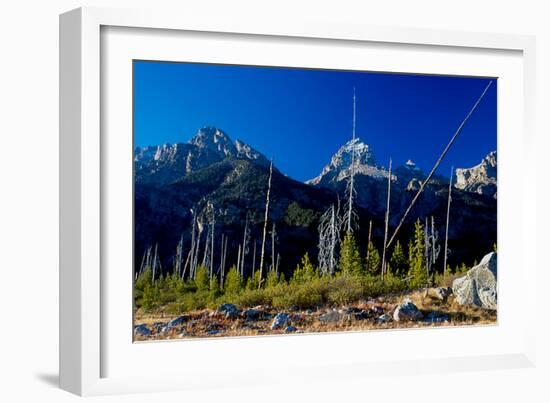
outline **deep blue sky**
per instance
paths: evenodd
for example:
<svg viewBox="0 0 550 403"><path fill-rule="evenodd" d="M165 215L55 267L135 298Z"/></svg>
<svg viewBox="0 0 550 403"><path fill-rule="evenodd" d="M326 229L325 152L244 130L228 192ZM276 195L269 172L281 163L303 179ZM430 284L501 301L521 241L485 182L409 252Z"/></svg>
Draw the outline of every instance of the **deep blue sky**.
<svg viewBox="0 0 550 403"><path fill-rule="evenodd" d="M371 147L379 165L387 166L390 156L395 167L410 158L425 171L429 171L453 133L488 83L488 79L455 77L258 67L134 61L134 123L135 145L141 146L188 141L203 126L215 126L226 132L233 140L240 139L274 160L275 165L284 173L298 180L305 180L317 176L340 146L352 137L352 93L355 86L357 97L357 136ZM497 86L495 82L459 137L437 172L448 177L451 166L468 167L477 164L489 152L496 149L497 134L496 101Z"/></svg>

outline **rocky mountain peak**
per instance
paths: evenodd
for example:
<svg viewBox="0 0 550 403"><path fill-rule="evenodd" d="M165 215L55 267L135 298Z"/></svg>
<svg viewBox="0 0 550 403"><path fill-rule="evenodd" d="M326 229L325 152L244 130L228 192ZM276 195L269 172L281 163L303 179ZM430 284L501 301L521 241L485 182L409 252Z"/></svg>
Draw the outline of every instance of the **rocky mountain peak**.
<svg viewBox="0 0 550 403"><path fill-rule="evenodd" d="M236 154L236 148L229 136L221 130L215 127L210 126L206 126L201 128L193 138L188 143L201 148L205 148L222 154L227 156Z"/></svg>
<svg viewBox="0 0 550 403"><path fill-rule="evenodd" d="M456 179L455 188L486 195L492 196L496 198L497 186L497 151L492 151L476 166L469 168L460 168L456 169Z"/></svg>
<svg viewBox="0 0 550 403"><path fill-rule="evenodd" d="M319 176L308 181L305 183L315 185L336 180L339 181L348 176L352 165L352 159L354 162L354 166L356 173L362 173L366 175L375 176L383 175L384 170L377 167L374 154L368 145L363 142L358 138L350 140L340 147L340 149L331 157L331 161L325 166Z"/></svg>
<svg viewBox="0 0 550 403"><path fill-rule="evenodd" d="M187 143L166 144L144 147L137 147L134 152L134 159L136 175L136 181L160 185L172 182L191 172L204 168L228 158L246 159L264 166L270 165L267 158L247 144L239 140L233 141L226 133L216 127L206 126L198 130L197 134Z"/></svg>

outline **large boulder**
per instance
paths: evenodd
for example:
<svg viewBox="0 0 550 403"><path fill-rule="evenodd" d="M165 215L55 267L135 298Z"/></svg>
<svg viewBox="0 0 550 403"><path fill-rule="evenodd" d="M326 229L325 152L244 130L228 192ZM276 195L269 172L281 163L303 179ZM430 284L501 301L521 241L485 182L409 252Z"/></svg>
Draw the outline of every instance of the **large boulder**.
<svg viewBox="0 0 550 403"><path fill-rule="evenodd" d="M497 255L494 251L484 256L479 264L471 269L462 277L458 278L453 282L452 289L455 296L455 300L462 305L471 305L493 310L497 310Z"/></svg>
<svg viewBox="0 0 550 403"><path fill-rule="evenodd" d="M393 314L393 320L397 322L410 321L417 321L423 319L423 314L411 300L407 299L397 306Z"/></svg>
<svg viewBox="0 0 550 403"><path fill-rule="evenodd" d="M234 319L238 316L240 312L238 308L233 304L227 303L220 305L217 310L217 312L224 314L227 319Z"/></svg>
<svg viewBox="0 0 550 403"><path fill-rule="evenodd" d="M274 318L271 325L271 329L274 330L279 329L285 327L289 324L290 319L288 314L286 313L278 313Z"/></svg>

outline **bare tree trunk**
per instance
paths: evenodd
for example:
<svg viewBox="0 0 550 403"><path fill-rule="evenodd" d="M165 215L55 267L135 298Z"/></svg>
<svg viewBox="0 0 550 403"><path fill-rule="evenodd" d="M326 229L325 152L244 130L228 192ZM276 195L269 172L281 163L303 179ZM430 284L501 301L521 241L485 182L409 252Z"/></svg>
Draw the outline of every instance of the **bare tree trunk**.
<svg viewBox="0 0 550 403"><path fill-rule="evenodd" d="M427 275L426 286L425 296L429 295L428 294L429 283L430 271L430 249L429 234L428 217L425 217L425 232L424 230L425 238L425 252L424 250L425 256L426 271Z"/></svg>
<svg viewBox="0 0 550 403"><path fill-rule="evenodd" d="M199 230L197 235L196 248L194 255L193 269L192 278L195 279L196 277L197 268L198 264L198 259L200 251L201 234L202 232L199 226Z"/></svg>
<svg viewBox="0 0 550 403"><path fill-rule="evenodd" d="M239 269L241 274L241 278L244 274L244 268L245 256L247 252L248 248L247 243L248 245L248 240L249 236L248 231L249 231L248 220L248 212L245 219L245 225L243 233L243 243L241 259Z"/></svg>
<svg viewBox="0 0 550 403"><path fill-rule="evenodd" d="M390 206L391 188L392 162L391 157L389 163L389 168L387 198L387 205L385 217L385 224L384 239L382 255L382 260L381 275L383 281L386 269L386 262L387 240L388 235L389 217Z"/></svg>
<svg viewBox="0 0 550 403"><path fill-rule="evenodd" d="M451 174L449 184L448 194L447 207L446 220L445 239L445 243L443 269L443 274L445 278L447 274L447 267L448 245L448 238L449 222L450 212L452 187L453 175L453 167L451 167Z"/></svg>
<svg viewBox="0 0 550 403"><path fill-rule="evenodd" d="M207 231L205 240L205 244L202 262L201 265L203 268L207 268L208 267L209 249L210 228L210 226L207 226Z"/></svg>
<svg viewBox="0 0 550 403"><path fill-rule="evenodd" d="M222 258L221 270L220 281L220 288L223 289L224 285L225 273L226 259L227 245L228 239L229 238L225 237L224 242L222 246L223 247Z"/></svg>
<svg viewBox="0 0 550 403"><path fill-rule="evenodd" d="M273 165L273 161L271 161L270 166L268 183L268 187L266 195L266 201L265 208L264 221L262 241L260 263L259 269L260 273L259 278L259 282L258 286L260 287L262 283L263 277L263 270L265 254L265 245L267 233L267 228L269 209L270 198L271 186L272 175Z"/></svg>
<svg viewBox="0 0 550 403"><path fill-rule="evenodd" d="M155 245L155 250L153 259L152 268L152 280L154 284L156 278L157 262L157 258L158 244Z"/></svg>
<svg viewBox="0 0 550 403"><path fill-rule="evenodd" d="M412 208L415 204L426 185L428 183L452 145L468 120L476 109L487 92L493 81L491 80L466 116L457 129L430 172L424 181L422 181L421 186L407 208L388 243L388 247L392 244L395 239L398 232Z"/></svg>
<svg viewBox="0 0 550 403"><path fill-rule="evenodd" d="M176 253L174 265L174 274L178 274L178 277L181 277L183 253L183 234L182 234L179 242L176 249Z"/></svg>
<svg viewBox="0 0 550 403"><path fill-rule="evenodd" d="M239 266L240 262L239 264L241 257L241 245L239 244L238 248L237 265L237 271L241 277L242 277L242 276L239 269Z"/></svg>
<svg viewBox="0 0 550 403"><path fill-rule="evenodd" d="M212 207L212 215L211 220L212 218L211 227L211 238L210 259L210 285L212 286L213 273L214 261L214 252L215 230L215 212L213 206Z"/></svg>
<svg viewBox="0 0 550 403"><path fill-rule="evenodd" d="M350 174L348 194L348 201L347 224L347 232L352 232L353 228L352 223L354 213L353 208L354 187L355 165L355 148L356 128L356 101L355 88L354 86L353 95L353 113L352 134L352 138L353 142L352 147L352 157L350 169Z"/></svg>
<svg viewBox="0 0 550 403"><path fill-rule="evenodd" d="M367 248L366 259L366 263L367 271L369 267L370 255L370 246L371 242L372 226L372 220L370 220L369 223L368 239Z"/></svg>
<svg viewBox="0 0 550 403"><path fill-rule="evenodd" d="M275 259L275 236L276 226L274 222L272 225L271 241L272 245L271 252L271 261L272 259L271 266L271 270L276 270Z"/></svg>
<svg viewBox="0 0 550 403"><path fill-rule="evenodd" d="M252 276L253 282L255 279L255 273L256 265L255 267L256 261L256 239L254 238L253 244L254 242L253 249L252 266Z"/></svg>

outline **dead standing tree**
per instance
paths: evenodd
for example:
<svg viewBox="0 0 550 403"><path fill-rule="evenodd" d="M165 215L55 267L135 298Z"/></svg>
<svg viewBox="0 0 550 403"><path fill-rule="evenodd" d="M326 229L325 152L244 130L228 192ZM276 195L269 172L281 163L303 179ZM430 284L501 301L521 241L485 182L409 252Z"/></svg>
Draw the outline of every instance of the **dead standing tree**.
<svg viewBox="0 0 550 403"><path fill-rule="evenodd" d="M259 273L260 271L259 278L258 287L261 287L263 279L263 270L265 255L265 245L266 241L268 220L269 212L270 196L271 188L272 177L273 167L273 161L271 161L270 165L268 181L268 185L266 195L266 199L264 219L263 232L261 249L260 262Z"/></svg>
<svg viewBox="0 0 550 403"><path fill-rule="evenodd" d="M356 128L356 102L355 87L353 90L353 107L352 130L352 149L351 151L352 155L350 169L350 173L346 188L347 204L347 210L345 213L344 218L346 222L346 230L348 233L353 232L354 227L357 217L357 215L353 207L355 192L354 180L355 176L355 150Z"/></svg>
<svg viewBox="0 0 550 403"><path fill-rule="evenodd" d="M238 269L242 278L244 276L245 258L248 253L249 253L249 249L248 245L250 240L250 225L249 227L250 214L247 212L245 219L245 225L243 233L243 240L241 254L240 258L240 262L238 262Z"/></svg>
<svg viewBox="0 0 550 403"><path fill-rule="evenodd" d="M387 203L385 217L385 223L384 240L382 254L381 277L383 281L386 270L386 260L387 242L389 222L390 201L391 193L391 188L392 166L392 161L390 157L389 164L388 182L387 193ZM369 237L370 239L370 234Z"/></svg>
<svg viewBox="0 0 550 403"><path fill-rule="evenodd" d="M183 266L182 268L183 258L183 234L182 234L176 248L176 254L174 258L174 262L173 273L177 275L177 276L181 278Z"/></svg>
<svg viewBox="0 0 550 403"><path fill-rule="evenodd" d="M451 174L449 183L448 194L447 208L446 217L445 238L443 262L443 274L445 278L447 274L447 259L449 254L448 243L449 220L450 216L450 210L452 197L451 195L452 191L453 173L453 167L451 167Z"/></svg>
<svg viewBox="0 0 550 403"><path fill-rule="evenodd" d="M427 275L426 294L427 296L428 288L433 279L430 278L434 276L434 272L433 268L439 256L440 252L440 245L438 244L439 238L438 233L435 229L435 223L434 218L432 215L429 223L427 216L425 219L425 249L426 271Z"/></svg>
<svg viewBox="0 0 550 403"><path fill-rule="evenodd" d="M319 269L322 274L334 274L337 263L337 248L340 242L340 237L342 222L340 215L340 204L338 199L337 207L333 205L327 209L320 219L320 222L318 228L319 235L318 252L318 257Z"/></svg>

